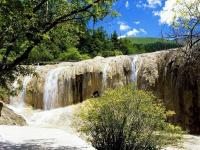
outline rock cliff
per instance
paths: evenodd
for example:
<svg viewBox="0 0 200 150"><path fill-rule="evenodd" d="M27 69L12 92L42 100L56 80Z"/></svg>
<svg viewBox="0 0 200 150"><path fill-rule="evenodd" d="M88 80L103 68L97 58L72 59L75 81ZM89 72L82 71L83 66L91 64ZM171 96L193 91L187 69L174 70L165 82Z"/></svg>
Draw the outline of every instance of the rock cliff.
<svg viewBox="0 0 200 150"><path fill-rule="evenodd" d="M172 118L170 120L181 125L184 129L189 129L191 133L200 133L200 68L194 64L187 64L186 59L184 59L184 51L175 49L177 50L172 50L159 52L151 54L146 54L142 55L140 63L143 63L139 69L138 78L138 87L142 89L153 90L155 94L159 96L164 102L167 107L167 109L175 111L176 115Z"/></svg>
<svg viewBox="0 0 200 150"><path fill-rule="evenodd" d="M200 67L187 64L183 56L184 54L182 50L174 49L162 51L134 56L122 56L105 58L101 57L97 57L93 59L79 62L64 62L59 64L40 66L36 68L37 76L30 77L23 80L23 89L21 95L23 98L24 103L28 104L36 108L48 110L54 108L62 107L84 101L87 98L100 96L107 88L114 88L118 86L123 86L128 84L132 81L137 81L138 88L153 91L165 104L169 110L173 110L176 114L173 118L169 118L169 120L182 125L183 128L188 129L194 133L200 133Z"/></svg>
<svg viewBox="0 0 200 150"><path fill-rule="evenodd" d="M71 62L66 62L55 65L49 65L37 67L37 76L33 77L31 81L27 84L27 88L25 98L25 103L31 105L35 108L46 109L44 110L61 107L77 103L82 101L88 98L100 96L106 88L114 88L118 86L123 86L131 82L131 67L132 59L127 56L119 56L117 57L104 58L102 57L97 57L93 59L85 61L70 63Z"/></svg>

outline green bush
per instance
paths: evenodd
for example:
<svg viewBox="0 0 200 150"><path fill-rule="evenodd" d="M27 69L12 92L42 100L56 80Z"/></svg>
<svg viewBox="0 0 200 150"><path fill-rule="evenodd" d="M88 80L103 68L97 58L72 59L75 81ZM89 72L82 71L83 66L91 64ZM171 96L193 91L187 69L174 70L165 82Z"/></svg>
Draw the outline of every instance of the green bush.
<svg viewBox="0 0 200 150"><path fill-rule="evenodd" d="M166 122L165 108L162 104L158 102L156 98L150 93L144 91L138 90L132 90L131 86L123 88L119 88L106 92L102 97L84 102L84 104L77 111L75 119L75 125L78 130L83 133L96 149L101 150L130 150L134 149L139 150L154 150L159 149L164 146L176 142L181 139L181 128L172 125Z"/></svg>
<svg viewBox="0 0 200 150"><path fill-rule="evenodd" d="M65 52L60 54L59 59L59 60L64 61L73 60L77 60L75 61L81 60L81 55L77 49L75 48L70 48Z"/></svg>
<svg viewBox="0 0 200 150"><path fill-rule="evenodd" d="M121 51L117 50L114 51L114 56L124 55L123 54Z"/></svg>
<svg viewBox="0 0 200 150"><path fill-rule="evenodd" d="M54 59L53 55L47 50L43 49L39 50L40 49L33 49L30 54L29 59L30 62L35 63L43 61L50 61Z"/></svg>
<svg viewBox="0 0 200 150"><path fill-rule="evenodd" d="M81 56L81 60L85 60L90 59L92 58L88 55L90 54L82 54Z"/></svg>
<svg viewBox="0 0 200 150"><path fill-rule="evenodd" d="M107 51L102 51L101 54L101 56L105 57L114 56L122 55L124 54L120 51L119 50L109 51L105 50Z"/></svg>

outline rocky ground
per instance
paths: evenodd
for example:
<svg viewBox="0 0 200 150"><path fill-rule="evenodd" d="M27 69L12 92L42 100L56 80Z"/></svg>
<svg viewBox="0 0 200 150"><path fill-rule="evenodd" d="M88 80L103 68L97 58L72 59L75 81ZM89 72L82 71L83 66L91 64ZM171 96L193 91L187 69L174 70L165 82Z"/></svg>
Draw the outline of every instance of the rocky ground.
<svg viewBox="0 0 200 150"><path fill-rule="evenodd" d="M24 118L19 115L18 116L15 112L14 114L14 111L9 108L4 104L3 103L4 102L0 102L2 104L3 104L3 106L1 112L0 121L0 125L6 125L4 124L9 125L17 125L21 126L26 125L26 122Z"/></svg>

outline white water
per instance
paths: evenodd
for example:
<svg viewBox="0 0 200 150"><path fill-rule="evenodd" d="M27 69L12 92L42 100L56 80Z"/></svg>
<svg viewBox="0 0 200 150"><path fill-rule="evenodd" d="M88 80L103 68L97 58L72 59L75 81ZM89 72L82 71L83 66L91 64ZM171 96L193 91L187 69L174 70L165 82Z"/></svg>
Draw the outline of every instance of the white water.
<svg viewBox="0 0 200 150"><path fill-rule="evenodd" d="M43 98L44 104L44 109L47 110L48 110L54 107L54 101L58 101L59 97L58 96L58 81L59 75L63 68L62 66L61 68L57 68L49 71L45 80L44 89L44 94Z"/></svg>
<svg viewBox="0 0 200 150"><path fill-rule="evenodd" d="M132 65L131 63L132 71L131 78L131 82L137 82L137 71L138 73L137 66L138 60L138 56L136 55L137 56L133 56Z"/></svg>
<svg viewBox="0 0 200 150"><path fill-rule="evenodd" d="M89 144L82 139L72 126L71 127L74 111L76 109L78 109L79 103L78 105L74 105L66 107L61 108L42 111L40 110L33 110L32 108L25 106L27 107L22 108L20 112L17 111L17 113L25 117L25 118L29 126L22 126L24 127L16 126L0 126L0 149L7 149L12 150L17 148L20 149L32 149L36 150L41 149L41 150L46 149L58 149L56 150L65 149L80 149L94 150L94 148ZM15 107L13 110L15 111ZM13 107L8 107L11 108Z"/></svg>
<svg viewBox="0 0 200 150"><path fill-rule="evenodd" d="M22 89L19 95L17 96L12 97L11 95L10 100L11 105L15 106L16 108L21 109L24 107L25 103L26 89L29 82L31 81L32 77L33 76L25 76L23 80L22 87ZM17 81L15 81L13 85L13 88L16 90L18 87L19 86Z"/></svg>
<svg viewBox="0 0 200 150"><path fill-rule="evenodd" d="M109 66L109 62L108 64L107 62L103 68L102 72L103 74L102 82L103 88L102 86L102 91L106 89L107 88L107 84L108 72L110 68Z"/></svg>
<svg viewBox="0 0 200 150"><path fill-rule="evenodd" d="M23 81L22 90L19 95L15 100L13 97L12 102L13 106L9 105L7 106L20 115L24 117L28 124L28 126L24 126L22 127L18 126L14 126L0 125L0 149L5 149L9 150L18 149L30 149L34 150L45 149L81 149L94 150L94 148L82 139L81 139L76 131L71 127L73 116L74 110L78 105L74 106L74 105L62 108L55 109L43 111L39 110L34 110L30 107L24 106L24 101L26 93L26 89L27 85L31 79L31 77L26 76ZM57 82L59 72L60 72L61 68L54 70L48 79L48 81L51 81L51 84L47 84L52 88L51 90L50 87L48 92L53 92L58 85L53 83ZM16 88L19 86L16 81L13 86ZM53 79L54 81L49 80Z"/></svg>
<svg viewBox="0 0 200 150"><path fill-rule="evenodd" d="M70 106L62 108L54 109L56 102L60 100L58 92L66 92L69 93L65 96L70 99L70 93L72 92L70 88L71 84L70 80L68 76L70 74L65 74L66 68L60 66L59 68L53 69L48 72L45 80L44 89L44 98L43 96L44 103L44 107L45 111L37 110L33 110L30 108L26 108L24 104L24 100L26 93L26 87L30 80L28 77L24 79L23 84L22 92L20 94L18 103L21 111L17 112L26 118L28 125L24 127L12 126L0 126L0 144L14 149L18 145L22 149L27 149L30 147L23 147L24 145L29 146L37 145L41 146L41 149L50 148L57 147L55 148L65 147L81 149L94 149L89 144L82 140L71 126L73 115L74 106ZM103 76L102 77L103 90L107 89L107 83L109 72L111 68L109 62L105 62L105 64L102 69ZM135 73L136 69L136 61L134 58L132 66L133 72L131 79L132 78L135 82L137 73ZM69 87L64 91L64 84L69 84ZM63 83L60 83L59 80L60 78L64 78Z"/></svg>

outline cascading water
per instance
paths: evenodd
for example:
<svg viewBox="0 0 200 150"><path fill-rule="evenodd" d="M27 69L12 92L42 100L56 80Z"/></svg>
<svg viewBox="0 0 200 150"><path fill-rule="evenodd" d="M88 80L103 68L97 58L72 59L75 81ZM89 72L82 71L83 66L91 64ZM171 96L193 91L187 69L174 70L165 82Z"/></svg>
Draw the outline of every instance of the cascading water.
<svg viewBox="0 0 200 150"><path fill-rule="evenodd" d="M24 107L25 101L24 103L26 94L26 89L28 84L32 78L32 76L25 76L23 80L22 87L22 89L19 95L20 96L11 97L10 100L10 104L15 106L16 107L20 109ZM19 85L18 84L16 80L13 85L13 86L15 89L18 88Z"/></svg>
<svg viewBox="0 0 200 150"><path fill-rule="evenodd" d="M102 83L103 87L102 85L102 91L106 89L107 88L107 84L108 72L110 69L109 62L106 62L105 66L103 68L102 72L103 74Z"/></svg>
<svg viewBox="0 0 200 150"><path fill-rule="evenodd" d="M95 91L101 91L101 86L103 91L107 88L112 86L111 82L115 82L115 85L125 85L125 81L124 70L130 71L130 61L129 57L123 58L120 57L116 59L112 58L101 59L96 64L91 61L77 63L72 65L71 63L67 64L59 64L53 67L58 67L48 71L50 72L43 71L43 66L37 71L45 74L35 79L33 83L37 86L35 88L31 86L30 90L34 91L32 93L39 97L39 93L43 93L43 108L46 110L34 110L26 105L23 110L20 114L24 116L27 120L28 126L20 128L19 127L11 128L6 126L1 129L0 135L7 135L8 139L11 143L13 138L19 139L18 142L27 144L30 141L37 141L44 149L55 145L59 147L65 146L68 147L79 147L87 149L94 149L78 137L74 131L70 126L73 114L73 110L72 106L64 107L62 106L70 105L74 103L74 101L79 102L77 98L79 93L83 94L84 100L90 96ZM26 94L26 87L28 83L28 77L23 82L23 89L20 95L24 103L24 99ZM53 139L52 144L44 143L40 143L41 141L48 142L49 138ZM30 102L28 98L32 99L32 96L28 96L26 102ZM38 103L39 100L35 98L33 102ZM36 85L36 83L40 82L38 81L43 81ZM12 132L14 131L20 131L18 132ZM116 83L120 82L120 84Z"/></svg>
<svg viewBox="0 0 200 150"><path fill-rule="evenodd" d="M133 57L132 64L131 65L132 71L131 78L131 82L137 82L137 68L138 56L136 55L134 56Z"/></svg>
<svg viewBox="0 0 200 150"><path fill-rule="evenodd" d="M58 95L58 81L60 72L63 70L63 67L59 67L61 68L57 68L49 71L45 80L44 91L43 102L44 100L44 109L47 110L48 110L54 107L54 103L56 100L57 102L59 98Z"/></svg>

